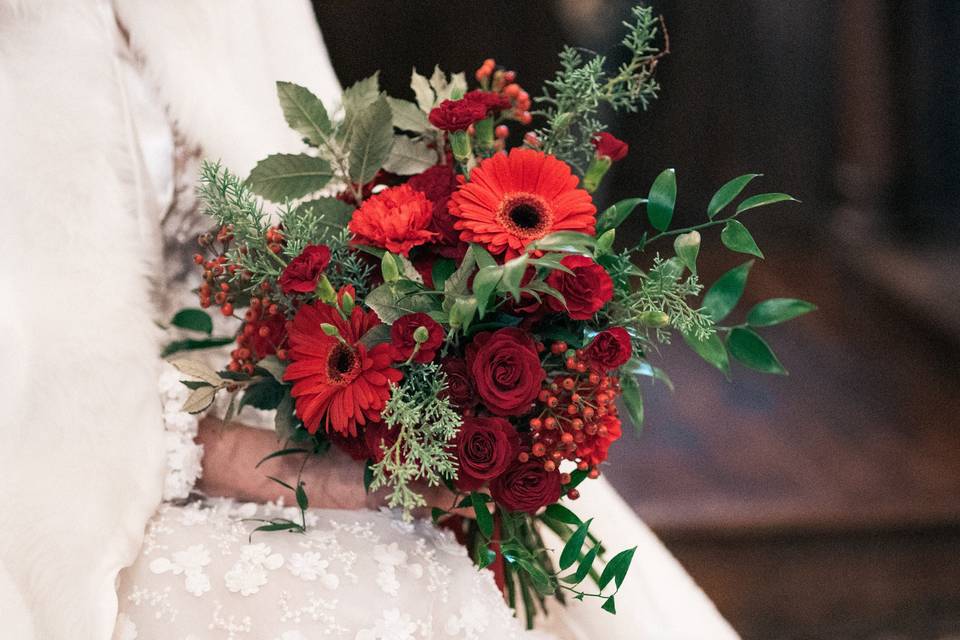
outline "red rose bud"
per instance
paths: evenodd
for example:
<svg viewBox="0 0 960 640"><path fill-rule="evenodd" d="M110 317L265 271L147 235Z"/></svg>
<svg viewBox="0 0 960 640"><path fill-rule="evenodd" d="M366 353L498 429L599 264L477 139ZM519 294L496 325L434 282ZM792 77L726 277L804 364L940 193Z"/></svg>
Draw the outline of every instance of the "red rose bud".
<svg viewBox="0 0 960 640"><path fill-rule="evenodd" d="M281 290L288 295L299 293L308 293L313 292L321 276L329 264L331 254L329 248L324 245L308 245L300 254L290 262L281 274L278 280Z"/></svg>
<svg viewBox="0 0 960 640"><path fill-rule="evenodd" d="M514 427L506 419L494 417L469 417L464 420L455 440L455 450L458 460L458 477L455 485L462 491L474 491L503 473L515 459L520 449L520 439Z"/></svg>
<svg viewBox="0 0 960 640"><path fill-rule="evenodd" d="M425 313L414 313L403 316L395 321L391 327L391 350L393 361L402 362L412 358L413 362L424 363L431 362L434 358L437 350L443 343L445 336L442 326Z"/></svg>
<svg viewBox="0 0 960 640"><path fill-rule="evenodd" d="M596 335L585 351L585 357L592 365L605 371L615 369L626 363L632 355L632 343L628 333L623 327L613 327Z"/></svg>
<svg viewBox="0 0 960 640"><path fill-rule="evenodd" d="M569 255L562 259L561 264L571 270L572 275L558 270L550 273L546 280L547 284L560 292L563 296L566 304L551 296L544 297L548 306L554 311L567 313L572 320L588 320L613 297L613 285L612 280L604 268L586 256L576 255Z"/></svg>
<svg viewBox="0 0 960 640"><path fill-rule="evenodd" d="M428 118L430 123L437 128L449 132L464 131L472 124L485 118L488 112L488 107L480 102L466 99L452 100L447 99L430 111Z"/></svg>
<svg viewBox="0 0 960 640"><path fill-rule="evenodd" d="M531 336L523 330L512 327L501 329L493 333L483 332L476 335L473 342L467 347L468 365L478 394L489 411L497 416L517 416L526 413L540 391L545 375L535 343Z"/></svg>
<svg viewBox="0 0 960 640"><path fill-rule="evenodd" d="M491 482L490 489L493 498L508 511L534 513L540 508L556 502L560 499L562 489L559 471L547 471L541 461L530 460L524 463L515 462L501 475Z"/></svg>
<svg viewBox="0 0 960 640"><path fill-rule="evenodd" d="M611 134L606 132L600 132L594 136L592 141L595 148L597 157L608 157L613 163L622 160L627 154L629 150L628 144L620 140Z"/></svg>

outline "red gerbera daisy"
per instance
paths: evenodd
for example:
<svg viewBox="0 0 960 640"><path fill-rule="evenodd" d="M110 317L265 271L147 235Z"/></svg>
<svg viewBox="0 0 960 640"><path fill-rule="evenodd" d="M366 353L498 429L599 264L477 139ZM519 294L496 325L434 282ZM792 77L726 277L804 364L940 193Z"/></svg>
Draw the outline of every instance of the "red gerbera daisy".
<svg viewBox="0 0 960 640"><path fill-rule="evenodd" d="M390 395L389 384L398 382L403 374L390 366L392 362L390 344L379 344L369 349L358 341L368 330L381 323L376 313L355 307L349 319L344 319L335 307L320 302L301 307L294 318L289 333L289 356L291 363L286 370L283 380L293 383L291 394L295 398L296 411L310 433L315 433L323 422L327 431L333 430L344 435L357 436L357 426L380 421L380 413ZM324 322L336 326L340 336L327 336L320 327Z"/></svg>
<svg viewBox="0 0 960 640"><path fill-rule="evenodd" d="M463 184L451 197L448 210L458 219L454 226L459 230L463 241L484 244L491 253L500 254L507 250L509 254L519 253L526 245L558 230L594 234L596 209L588 192L577 187L578 179L565 163L550 155L532 149L514 148L508 154L498 154L481 162L470 174L470 181Z"/></svg>

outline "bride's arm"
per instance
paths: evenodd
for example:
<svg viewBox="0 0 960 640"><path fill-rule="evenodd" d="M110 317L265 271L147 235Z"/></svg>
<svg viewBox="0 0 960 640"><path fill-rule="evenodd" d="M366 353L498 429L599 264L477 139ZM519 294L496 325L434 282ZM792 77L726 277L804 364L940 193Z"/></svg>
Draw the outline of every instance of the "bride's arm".
<svg viewBox="0 0 960 640"><path fill-rule="evenodd" d="M258 462L278 448L275 434L267 430L248 427L238 423L226 423L210 416L200 421L197 442L203 445L202 475L197 486L206 495L230 497L245 501L258 502L274 501L282 497L288 504L293 500L290 491L270 480L267 476L274 476L294 486L304 456L297 454L272 458L255 469ZM345 509L377 508L383 503L383 494L367 495L363 487L363 466L333 446L325 455L310 459L304 468L302 476L311 507ZM420 487L429 505L449 509L455 498L443 487Z"/></svg>

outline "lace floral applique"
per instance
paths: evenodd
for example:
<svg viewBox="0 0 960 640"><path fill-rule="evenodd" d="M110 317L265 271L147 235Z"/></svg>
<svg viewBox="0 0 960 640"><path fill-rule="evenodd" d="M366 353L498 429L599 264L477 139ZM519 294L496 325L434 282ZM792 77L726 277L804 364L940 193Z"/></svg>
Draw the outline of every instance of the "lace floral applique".
<svg viewBox="0 0 960 640"><path fill-rule="evenodd" d="M209 591L211 586L209 578L202 569L210 563L210 553L203 544L189 546L186 550L173 553L172 560L165 557L159 557L151 561L149 567L154 574L163 574L169 572L175 575L185 575L184 586L189 593L198 597Z"/></svg>
<svg viewBox="0 0 960 640"><path fill-rule="evenodd" d="M267 571L280 568L284 563L283 557L279 554L271 553L271 548L264 543L244 545L240 550L240 560L224 575L225 585L229 591L247 596L257 593L263 585L267 584Z"/></svg>
<svg viewBox="0 0 960 640"><path fill-rule="evenodd" d="M322 585L329 589L334 590L339 587L339 577L327 571L330 564L321 553L317 552L292 553L287 563L288 569L295 575L306 581L312 581L319 580Z"/></svg>
<svg viewBox="0 0 960 640"><path fill-rule="evenodd" d="M412 620L410 616L402 613L397 609L390 609L383 612L381 619L371 628L359 630L355 636L355 640L415 640L418 624Z"/></svg>

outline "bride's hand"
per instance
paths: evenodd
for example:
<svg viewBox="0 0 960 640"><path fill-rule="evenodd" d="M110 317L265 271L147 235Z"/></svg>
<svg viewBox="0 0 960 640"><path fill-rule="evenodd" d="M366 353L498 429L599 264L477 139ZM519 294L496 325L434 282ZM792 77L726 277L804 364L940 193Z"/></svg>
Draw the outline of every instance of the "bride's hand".
<svg viewBox="0 0 960 640"><path fill-rule="evenodd" d="M272 431L249 427L236 423L225 423L217 418L207 417L200 421L197 442L204 446L203 473L197 488L208 496L230 497L238 500L264 503L282 498L287 504L293 500L290 491L268 478L274 476L294 486L304 457L297 454L272 458L256 469L256 464L279 447ZM301 475L311 507L356 510L368 508L375 509L385 504L386 490L367 495L363 484L364 466L334 447L321 457L308 460ZM416 514L428 518L432 507L437 507L450 512L456 503L456 496L444 487L430 487L423 485L420 490L428 505ZM454 510L458 515L472 516L472 509Z"/></svg>

